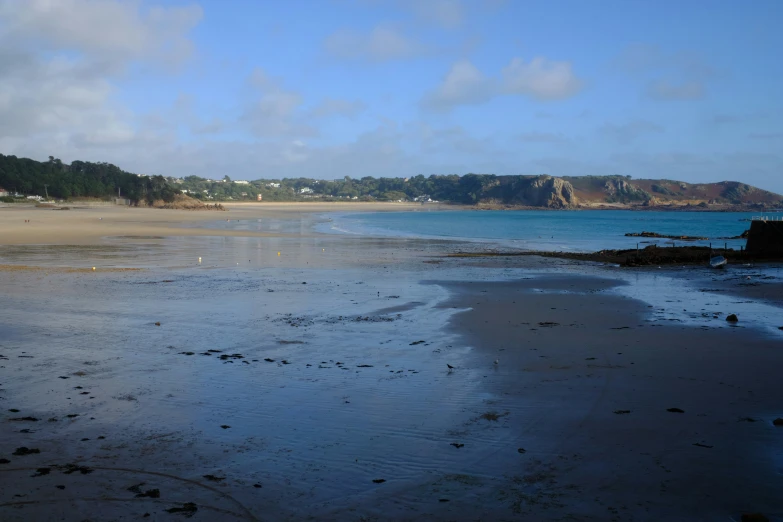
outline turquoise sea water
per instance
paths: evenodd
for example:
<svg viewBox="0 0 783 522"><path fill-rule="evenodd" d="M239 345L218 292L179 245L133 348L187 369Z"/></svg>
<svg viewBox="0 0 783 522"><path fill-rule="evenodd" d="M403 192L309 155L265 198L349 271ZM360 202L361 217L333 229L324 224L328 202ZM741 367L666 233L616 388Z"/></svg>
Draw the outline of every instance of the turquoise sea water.
<svg viewBox="0 0 783 522"><path fill-rule="evenodd" d="M610 210L580 211L468 211L426 210L421 211L327 214L327 221L319 225L318 231L330 233L482 241L523 249L591 252L603 249L634 248L638 242L642 246L652 243L671 244L671 240L625 237L625 233L654 232L666 235L681 235L705 237L710 239L686 243L701 245L712 243L714 247L723 247L726 242L731 249L745 245L745 240L725 239L741 235L750 226L749 220L755 213L708 212L614 211ZM686 244L678 239L675 244Z"/></svg>

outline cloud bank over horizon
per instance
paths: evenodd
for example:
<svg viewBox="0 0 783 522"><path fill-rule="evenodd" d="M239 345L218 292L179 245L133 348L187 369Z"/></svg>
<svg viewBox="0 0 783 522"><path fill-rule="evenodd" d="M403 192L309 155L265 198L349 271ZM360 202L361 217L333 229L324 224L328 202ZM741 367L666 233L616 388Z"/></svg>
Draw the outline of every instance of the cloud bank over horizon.
<svg viewBox="0 0 783 522"><path fill-rule="evenodd" d="M42 159L108 161L135 173L248 179L294 177L331 178L445 173L546 174L561 176L617 174L698 182L738 180L783 194L783 64L776 58L783 40L775 22L783 17L783 2L760 0L751 7L736 0L713 5L560 0L543 5L497 0L337 0L289 2L219 2L215 0L0 0L0 153Z"/></svg>

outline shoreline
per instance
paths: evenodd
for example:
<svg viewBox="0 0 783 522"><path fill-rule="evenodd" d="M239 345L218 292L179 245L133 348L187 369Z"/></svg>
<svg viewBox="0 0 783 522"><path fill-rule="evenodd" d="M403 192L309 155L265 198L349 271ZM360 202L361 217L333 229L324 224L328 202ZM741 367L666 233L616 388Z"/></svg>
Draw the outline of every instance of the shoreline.
<svg viewBox="0 0 783 522"><path fill-rule="evenodd" d="M65 223L51 222L48 234L84 219L89 232L82 246L5 245L2 254L26 265L0 272L6 314L0 321L0 393L5 410L0 417L0 478L11 485L0 496L0 518L10 520L138 517L195 504L194 519L206 520L218 513L230 521L267 517L277 520L368 518L377 520L534 519L539 520L626 518L637 520L736 518L747 512L783 513L776 495L783 486L783 455L776 444L781 430L770 423L781 411L782 383L769 369L783 364L779 335L761 328L780 308L760 308L694 289L728 288L743 281L712 281L712 273L693 271L626 271L577 260L534 256L448 257L461 241L316 234L317 214L290 205L286 211L220 213L220 220L178 219L183 211L145 210L137 217L88 211ZM747 291L758 293L779 288L757 276ZM246 230L221 230L226 218L241 219ZM736 327L725 322L727 312L741 315ZM16 455L19 447L40 450L40 454ZM113 264L133 264L142 270L114 269ZM135 496L158 489L159 499ZM125 232L98 236L105 229Z"/></svg>

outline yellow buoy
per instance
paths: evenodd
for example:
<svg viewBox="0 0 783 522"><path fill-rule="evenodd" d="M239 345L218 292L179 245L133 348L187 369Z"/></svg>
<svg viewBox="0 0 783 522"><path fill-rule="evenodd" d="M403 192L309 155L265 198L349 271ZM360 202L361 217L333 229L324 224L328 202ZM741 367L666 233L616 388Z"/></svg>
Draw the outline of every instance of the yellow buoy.
<svg viewBox="0 0 783 522"><path fill-rule="evenodd" d="M279 256L282 254L279 252L276 254Z"/></svg>
<svg viewBox="0 0 783 522"><path fill-rule="evenodd" d="M198 257L198 263L201 263L202 259L201 257Z"/></svg>
<svg viewBox="0 0 783 522"><path fill-rule="evenodd" d="M95 271L96 269L96 267L92 267L92 270Z"/></svg>

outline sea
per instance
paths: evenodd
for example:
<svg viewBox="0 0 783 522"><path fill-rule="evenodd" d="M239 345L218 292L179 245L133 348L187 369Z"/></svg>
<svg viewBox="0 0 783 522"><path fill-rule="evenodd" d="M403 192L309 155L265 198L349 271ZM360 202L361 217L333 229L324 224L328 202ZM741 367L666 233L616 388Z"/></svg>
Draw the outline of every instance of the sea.
<svg viewBox="0 0 783 522"><path fill-rule="evenodd" d="M317 230L324 233L385 237L401 237L464 240L475 242L485 242L505 247L526 250L539 250L573 252L592 252L604 249L621 249L652 244L671 245L694 245L736 248L744 247L745 240L736 238L749 228L751 219L759 213L748 212L691 212L598 210L564 211L510 210L486 211L443 210L425 207L419 210L400 212L333 213L323 215ZM686 236L705 238L697 241L690 241L626 236L627 233L653 232L663 235Z"/></svg>

